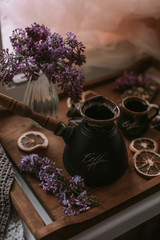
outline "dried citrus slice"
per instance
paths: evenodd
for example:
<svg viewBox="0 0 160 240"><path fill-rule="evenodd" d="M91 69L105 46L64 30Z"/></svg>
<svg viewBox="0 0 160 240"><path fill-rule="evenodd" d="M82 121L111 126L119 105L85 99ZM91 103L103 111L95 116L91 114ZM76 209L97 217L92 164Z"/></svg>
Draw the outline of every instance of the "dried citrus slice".
<svg viewBox="0 0 160 240"><path fill-rule="evenodd" d="M48 140L46 136L42 133L37 131L29 131L31 132L26 132L22 135L19 138L17 142L19 148L24 151L32 151L38 148L47 148L48 146Z"/></svg>
<svg viewBox="0 0 160 240"><path fill-rule="evenodd" d="M136 152L142 150L150 150L156 152L158 152L158 143L154 140L150 138L143 137L141 138L137 138L133 140L132 141L129 146L130 150L134 152Z"/></svg>
<svg viewBox="0 0 160 240"><path fill-rule="evenodd" d="M146 177L152 177L160 175L160 156L159 154L149 150L143 150L136 152L133 158L134 158L134 165L136 170L142 175Z"/></svg>

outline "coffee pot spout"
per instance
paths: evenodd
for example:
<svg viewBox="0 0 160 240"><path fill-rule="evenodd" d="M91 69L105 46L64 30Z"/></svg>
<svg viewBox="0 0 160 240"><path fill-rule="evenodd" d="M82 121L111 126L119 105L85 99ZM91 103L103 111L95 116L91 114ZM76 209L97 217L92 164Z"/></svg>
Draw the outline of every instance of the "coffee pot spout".
<svg viewBox="0 0 160 240"><path fill-rule="evenodd" d="M59 122L57 125L57 127L54 132L55 135L57 136L61 136L66 144L70 143L74 133L76 129L76 127L67 127L63 122Z"/></svg>

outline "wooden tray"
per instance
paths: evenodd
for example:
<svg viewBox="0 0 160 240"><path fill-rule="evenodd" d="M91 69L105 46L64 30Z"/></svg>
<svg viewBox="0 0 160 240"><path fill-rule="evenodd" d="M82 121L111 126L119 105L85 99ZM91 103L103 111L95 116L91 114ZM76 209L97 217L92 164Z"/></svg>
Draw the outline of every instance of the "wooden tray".
<svg viewBox="0 0 160 240"><path fill-rule="evenodd" d="M23 175L23 176L37 197L53 220L53 223L46 225L45 224L28 199L25 194L16 181L14 183L11 193L12 202L22 218L25 222L36 239L63 239L63 240L67 239L114 214L153 193L160 189L160 177L156 177L148 180L138 175L135 171L133 164L132 153L128 149L129 165L123 176L121 177L115 182L109 185L100 187L92 187L88 188L89 193L96 195L101 204L101 205L79 215L71 217L67 216L63 211L63 208L56 197L48 193L40 188L38 180L28 175ZM25 132L31 130L38 130L29 119L20 117L2 109L0 112L0 118L1 128L0 137L2 145L17 167L20 164L21 157L26 154L17 148L17 141L18 137ZM41 156L46 156L50 159L56 162L56 167L63 168L62 158L63 150L65 145L62 138L56 136L50 131L40 128L39 130L47 136L49 140L49 148L46 150L39 150L35 151ZM93 84L89 83L85 88L91 88L99 94L107 97L116 102L120 96L117 92L114 91L114 83L111 81L106 81L103 78L102 81L95 81ZM67 124L68 120L66 117L66 98L62 97L60 104L59 119ZM160 143L160 135L158 131L150 128L144 135L154 138ZM160 103L160 94L155 99L155 103ZM68 178L70 178L69 174L64 170L64 175ZM125 138L127 147L131 140ZM114 79L114 77L109 79Z"/></svg>

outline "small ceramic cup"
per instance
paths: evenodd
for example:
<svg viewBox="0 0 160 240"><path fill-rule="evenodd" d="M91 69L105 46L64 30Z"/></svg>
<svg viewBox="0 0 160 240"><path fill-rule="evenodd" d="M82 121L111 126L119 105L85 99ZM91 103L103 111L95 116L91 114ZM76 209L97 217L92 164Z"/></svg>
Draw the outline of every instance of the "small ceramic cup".
<svg viewBox="0 0 160 240"><path fill-rule="evenodd" d="M151 121L158 113L159 109L158 105L154 104L151 104L146 100L140 97L133 96L129 96L124 98L123 98L120 105L120 112L121 110L120 116L117 121L119 128L123 131L125 135L133 137L139 136L145 132L148 128Z"/></svg>

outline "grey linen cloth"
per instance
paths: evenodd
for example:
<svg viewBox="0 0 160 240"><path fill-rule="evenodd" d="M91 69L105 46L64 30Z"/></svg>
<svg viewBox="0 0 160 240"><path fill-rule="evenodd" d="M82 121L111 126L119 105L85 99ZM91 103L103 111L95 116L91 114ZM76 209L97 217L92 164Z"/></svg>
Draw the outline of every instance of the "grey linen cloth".
<svg viewBox="0 0 160 240"><path fill-rule="evenodd" d="M15 177L15 174L11 163L7 157L0 144L0 240L3 240L6 227L10 214L11 203L10 202L10 190Z"/></svg>

